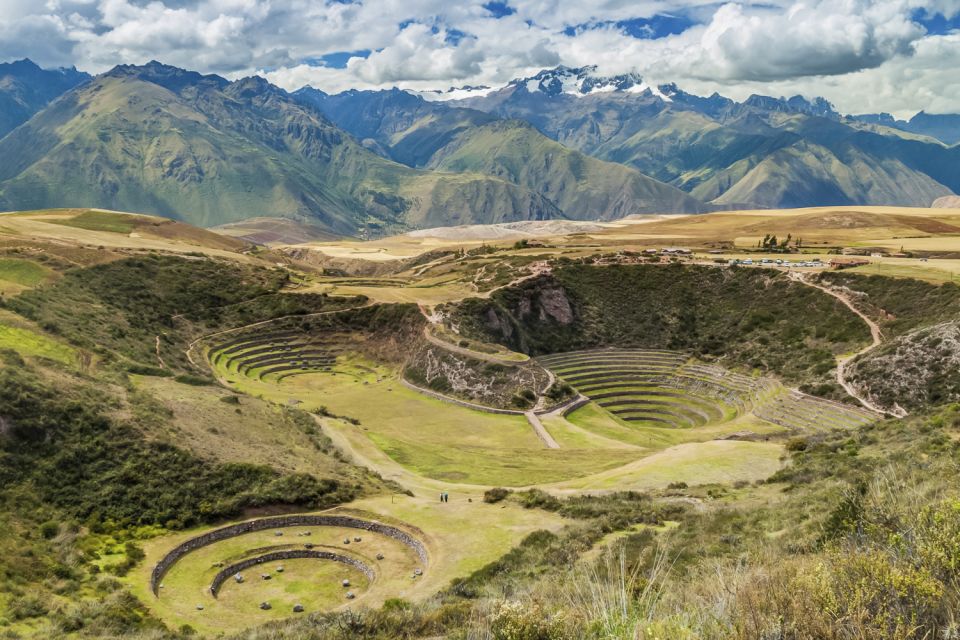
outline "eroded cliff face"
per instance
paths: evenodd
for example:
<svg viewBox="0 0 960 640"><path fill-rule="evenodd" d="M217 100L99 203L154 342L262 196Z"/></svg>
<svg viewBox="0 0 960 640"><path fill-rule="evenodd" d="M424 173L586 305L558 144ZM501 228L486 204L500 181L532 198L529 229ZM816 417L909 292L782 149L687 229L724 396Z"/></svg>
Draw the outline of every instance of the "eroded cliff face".
<svg viewBox="0 0 960 640"><path fill-rule="evenodd" d="M410 382L423 388L468 402L496 408L519 410L524 410L534 406L537 398L549 384L549 376L536 362L520 363L513 366L483 361L442 349L429 343L416 352L407 362L403 376Z"/></svg>
<svg viewBox="0 0 960 640"><path fill-rule="evenodd" d="M572 306L565 290L561 287L550 287L539 290L539 294L535 300L531 311L536 310L541 321L547 321L551 319L559 324L564 326L572 324L575 318Z"/></svg>
<svg viewBox="0 0 960 640"><path fill-rule="evenodd" d="M849 369L851 382L877 404L889 410L899 406L909 411L933 404L960 401L960 321L949 321L913 331L894 339L888 344L856 360Z"/></svg>
<svg viewBox="0 0 960 640"><path fill-rule="evenodd" d="M541 331L572 329L578 318L577 306L571 294L558 282L549 276L542 276L510 291L495 300L468 300L459 304L458 312L450 315L456 317L458 322L464 322L465 335L479 335L491 341L505 345L514 350L527 353L532 350L526 333L532 328Z"/></svg>

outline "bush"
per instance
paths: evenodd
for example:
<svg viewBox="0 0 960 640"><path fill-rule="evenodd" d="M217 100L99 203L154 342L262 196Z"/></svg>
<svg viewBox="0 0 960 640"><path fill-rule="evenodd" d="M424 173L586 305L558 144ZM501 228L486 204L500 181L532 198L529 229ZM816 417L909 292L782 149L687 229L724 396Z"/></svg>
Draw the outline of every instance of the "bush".
<svg viewBox="0 0 960 640"><path fill-rule="evenodd" d="M561 501L549 494L539 489L534 489L517 494L523 507L528 509L537 508L552 511L556 511L560 509L562 505Z"/></svg>
<svg viewBox="0 0 960 640"><path fill-rule="evenodd" d="M490 629L493 640L561 640L566 638L564 619L558 615L549 615L536 603L525 605L519 602L502 602L490 618Z"/></svg>
<svg viewBox="0 0 960 640"><path fill-rule="evenodd" d="M509 496L511 492L507 489L498 487L487 490L484 494L483 500L485 503L492 504L500 502Z"/></svg>
<svg viewBox="0 0 960 640"><path fill-rule="evenodd" d="M182 374L175 377L174 380L179 383L194 386L206 386L214 384L214 382L211 378L193 375L191 374Z"/></svg>
<svg viewBox="0 0 960 640"><path fill-rule="evenodd" d="M59 532L59 523L52 521L48 521L43 523L40 527L40 533L43 538L48 540L53 538L57 536Z"/></svg>
<svg viewBox="0 0 960 640"><path fill-rule="evenodd" d="M14 621L45 616L50 611L42 598L36 594L25 594L25 595L11 599L6 610L8 614Z"/></svg>

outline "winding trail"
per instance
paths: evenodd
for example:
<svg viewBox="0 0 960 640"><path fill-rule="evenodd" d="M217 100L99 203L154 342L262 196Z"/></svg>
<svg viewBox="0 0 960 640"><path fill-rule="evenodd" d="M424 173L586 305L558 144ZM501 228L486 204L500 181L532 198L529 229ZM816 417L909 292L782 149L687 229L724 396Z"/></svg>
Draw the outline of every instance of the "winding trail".
<svg viewBox="0 0 960 640"><path fill-rule="evenodd" d="M527 411L524 414L528 422L533 428L536 434L546 447L552 449L559 449L560 446L543 425L534 411Z"/></svg>
<svg viewBox="0 0 960 640"><path fill-rule="evenodd" d="M425 339L432 344L442 349L468 357L479 360L511 367L525 364L531 361L529 357L524 360L516 360L503 358L493 354L489 354L473 350L456 345L446 341L436 336L432 330L432 325L428 324L424 330ZM421 312L427 315L421 306Z"/></svg>
<svg viewBox="0 0 960 640"><path fill-rule="evenodd" d="M836 379L841 386L866 409L879 414L891 413L902 419L908 413L898 406L891 410L885 410L872 402L855 388L846 378L847 365L856 358L874 349L883 343L883 334L878 324L857 308L849 298L842 293L810 281L805 278L805 274L794 271L789 273L788 277L792 280L820 290L840 301L867 324L871 333L872 343L856 352L848 355L837 356Z"/></svg>
<svg viewBox="0 0 960 640"><path fill-rule="evenodd" d="M155 350L157 359L161 369L168 369L161 355L161 337L158 333L155 340Z"/></svg>

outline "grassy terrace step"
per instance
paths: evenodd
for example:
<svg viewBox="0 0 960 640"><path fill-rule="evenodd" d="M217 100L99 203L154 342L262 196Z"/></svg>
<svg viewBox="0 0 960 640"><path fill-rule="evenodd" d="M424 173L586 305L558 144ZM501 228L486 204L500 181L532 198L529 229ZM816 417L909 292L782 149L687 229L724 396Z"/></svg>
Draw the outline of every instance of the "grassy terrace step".
<svg viewBox="0 0 960 640"><path fill-rule="evenodd" d="M756 414L764 419L775 418L777 423L801 429L818 431L824 428L839 428L850 426L834 420L830 420L804 411L801 408L785 405L772 405L765 407Z"/></svg>
<svg viewBox="0 0 960 640"><path fill-rule="evenodd" d="M218 354L228 361L253 355L264 350L279 350L296 348L305 344L318 341L305 335L295 337L258 341L254 341L243 345L239 345L227 353Z"/></svg>
<svg viewBox="0 0 960 640"><path fill-rule="evenodd" d="M255 335L247 335L239 336L226 342L219 343L211 347L210 352L215 353L228 354L234 350L242 350L244 344L251 343L277 341L287 338L304 334L299 330L285 330Z"/></svg>
<svg viewBox="0 0 960 640"><path fill-rule="evenodd" d="M557 369L570 368L580 365L585 365L601 363L622 363L642 365L647 363L654 364L661 364L677 366L684 364L686 362L686 358L675 359L658 356L647 356L634 355L630 356L594 356L550 362L539 361L542 365Z"/></svg>
<svg viewBox="0 0 960 640"><path fill-rule="evenodd" d="M689 406L664 404L651 401L649 402L637 402L619 405L602 405L605 409L618 416L631 415L639 413L664 413L690 423L690 426L702 426L711 421L707 415Z"/></svg>
<svg viewBox="0 0 960 640"><path fill-rule="evenodd" d="M819 432L827 429L848 428L851 425L842 425L821 420L808 416L796 414L796 413L776 407L767 407L754 413L758 417L793 430L804 432Z"/></svg>
<svg viewBox="0 0 960 640"><path fill-rule="evenodd" d="M651 362L658 363L681 364L687 362L688 358L673 358L659 355L641 354L633 354L631 355L593 355L546 362L541 360L541 365L553 367L566 367L583 363L608 362L635 362L642 363Z"/></svg>
<svg viewBox="0 0 960 640"><path fill-rule="evenodd" d="M696 422L688 417L669 412L651 408L651 409L617 412L614 413L618 418L626 422L650 421L655 419L659 419L674 427L686 429L699 426Z"/></svg>
<svg viewBox="0 0 960 640"><path fill-rule="evenodd" d="M650 370L671 371L669 372L678 371L680 367L676 363L654 362L646 362L642 363L627 361L593 361L595 362L582 363L560 366L552 366L551 370L562 377L583 372L603 370L646 371Z"/></svg>
<svg viewBox="0 0 960 640"><path fill-rule="evenodd" d="M736 410L729 403L713 397L694 394L681 389L666 389L660 386L652 386L638 389L622 389L586 394L590 399L601 405L610 400L620 400L629 401L635 399L651 399L694 406L710 415L715 420L720 420Z"/></svg>
<svg viewBox="0 0 960 640"><path fill-rule="evenodd" d="M652 403L678 406L702 415L705 421L723 419L724 413L714 402L688 394L671 394L667 392L655 392L650 394L618 395L590 398L605 408L623 406L643 405Z"/></svg>
<svg viewBox="0 0 960 640"><path fill-rule="evenodd" d="M260 380L264 380L267 376L279 374L275 379L276 382L292 375L297 375L309 373L316 373L325 370L326 366L320 365L313 367L301 365L280 365L265 369L259 371L257 377Z"/></svg>
<svg viewBox="0 0 960 640"><path fill-rule="evenodd" d="M679 371L680 375L687 375L699 377L723 383L724 385L744 392L748 392L752 390L757 386L753 379L733 374L719 374L712 370L699 367L694 367L686 366Z"/></svg>
<svg viewBox="0 0 960 640"><path fill-rule="evenodd" d="M295 354L289 354L281 356L265 357L244 362L237 368L237 373L242 374L246 374L256 370L284 363L295 364L308 364L311 366L333 366L337 359L323 352L304 352Z"/></svg>
<svg viewBox="0 0 960 640"><path fill-rule="evenodd" d="M733 402L739 405L745 404L749 394L737 389L725 386L716 380L683 375L665 375L661 373L605 376L600 378L592 378L576 383L564 378L568 382L587 396L598 389L603 390L624 386L623 382L632 380L639 381L655 386L676 388L711 397L726 402Z"/></svg>
<svg viewBox="0 0 960 640"><path fill-rule="evenodd" d="M315 370L328 369L336 365L335 361L322 358L278 358L278 359L260 363L242 372L237 372L243 375L250 377L263 378L263 371L277 367L285 367L308 368Z"/></svg>
<svg viewBox="0 0 960 640"><path fill-rule="evenodd" d="M326 339L311 338L302 340L278 343L272 343L265 345L258 345L254 348L237 352L224 356L217 361L226 365L252 357L269 353L292 353L301 350L312 348L322 348L329 352L334 353L342 352L342 346L333 341Z"/></svg>
<svg viewBox="0 0 960 640"><path fill-rule="evenodd" d="M678 360L685 360L689 357L685 353L663 350L629 349L600 349L558 353L537 357L538 361L549 366L561 362L586 358L601 357L611 357L642 356L668 358Z"/></svg>
<svg viewBox="0 0 960 640"><path fill-rule="evenodd" d="M230 362L238 362L242 365L277 357L293 357L299 355L325 355L332 356L333 352L324 345L311 345L305 344L289 349L275 349L250 356L243 356L235 358Z"/></svg>
<svg viewBox="0 0 960 640"><path fill-rule="evenodd" d="M605 366L599 365L577 369L561 370L553 370L557 375L567 381L578 380L601 374L612 375L628 375L638 373L667 373L671 374L677 371L677 367L671 367L656 365L641 367L626 367L618 365Z"/></svg>
<svg viewBox="0 0 960 640"><path fill-rule="evenodd" d="M561 379L592 400L595 405L620 420L631 424L654 423L680 428L695 427L731 419L763 403L772 404L771 398L778 394L787 405L768 408L769 415L778 414L777 421L800 425L839 424L848 419L820 406L811 412L809 407L794 407L792 401L787 400L782 387L776 380L737 373L718 366L692 360L686 353L658 350L625 350L601 349L547 355L537 359L540 364L548 368Z"/></svg>
<svg viewBox="0 0 960 640"><path fill-rule="evenodd" d="M755 414L763 419L791 428L802 431L819 431L825 429L845 429L869 423L876 418L871 415L853 408L849 408L824 400L796 394L791 394L776 399L755 409Z"/></svg>
<svg viewBox="0 0 960 640"><path fill-rule="evenodd" d="M865 423L874 422L877 418L874 414L855 406L847 405L833 401L797 393L792 393L791 398L798 401L816 404L821 407L826 411L833 411L853 419L859 419Z"/></svg>
<svg viewBox="0 0 960 640"><path fill-rule="evenodd" d="M672 428L683 428L674 421L670 419L661 416L647 415L635 415L637 416L624 417L618 416L619 419L627 423L633 424L638 423L652 423L649 425L659 428L667 427Z"/></svg>

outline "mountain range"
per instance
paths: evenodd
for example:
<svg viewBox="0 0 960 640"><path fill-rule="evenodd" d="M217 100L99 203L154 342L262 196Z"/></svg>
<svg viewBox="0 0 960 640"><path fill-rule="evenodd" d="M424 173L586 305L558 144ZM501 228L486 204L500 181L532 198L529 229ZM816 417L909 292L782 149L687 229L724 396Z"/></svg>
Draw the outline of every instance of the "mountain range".
<svg viewBox="0 0 960 640"><path fill-rule="evenodd" d="M230 81L152 62L142 66L122 65L94 78L73 69L45 71L26 60L0 66L0 210L90 206L158 214L209 227L252 218L283 217L310 228L363 237L424 227L547 219L610 220L637 213L697 213L728 208L866 204L929 206L934 200L960 192L960 116L919 114L906 123L885 115L843 116L827 100L752 96L741 103L719 95L696 97L673 85L649 86L637 74L603 77L593 67L550 69L499 88L469 87L443 92L416 94L402 90L350 91L332 96L308 86L291 94L258 77Z"/></svg>
<svg viewBox="0 0 960 640"><path fill-rule="evenodd" d="M700 200L718 206L794 207L824 205L874 204L927 206L936 198L960 191L960 148L948 146L943 140L841 115L823 98L809 101L799 96L787 99L755 95L740 103L716 94L706 98L686 93L674 85L648 86L634 75L602 79L591 78L595 70L560 67L475 97L462 98L445 104L473 108L504 118L521 118L561 144L601 159L621 163L681 189Z"/></svg>

